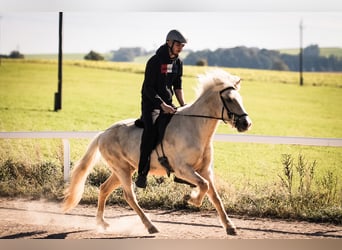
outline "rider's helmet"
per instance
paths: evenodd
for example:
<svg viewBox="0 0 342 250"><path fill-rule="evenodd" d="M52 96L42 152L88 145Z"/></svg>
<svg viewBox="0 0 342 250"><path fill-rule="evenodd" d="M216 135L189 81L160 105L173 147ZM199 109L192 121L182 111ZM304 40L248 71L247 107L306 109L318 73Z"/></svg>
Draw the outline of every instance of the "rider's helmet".
<svg viewBox="0 0 342 250"><path fill-rule="evenodd" d="M179 41L177 42L183 43L187 43L187 39L177 30L171 30L167 35L166 40Z"/></svg>

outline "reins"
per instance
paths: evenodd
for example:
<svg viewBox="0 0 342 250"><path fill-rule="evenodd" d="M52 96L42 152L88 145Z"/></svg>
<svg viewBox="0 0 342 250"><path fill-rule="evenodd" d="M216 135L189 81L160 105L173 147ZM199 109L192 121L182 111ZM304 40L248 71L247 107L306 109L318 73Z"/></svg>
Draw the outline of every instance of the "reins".
<svg viewBox="0 0 342 250"><path fill-rule="evenodd" d="M223 105L221 113L221 117L217 117L208 115L194 114L188 114L174 113L173 115L183 116L192 117L203 118L210 119L221 120L225 123L226 123L231 120L233 120L234 125L235 124L237 120L241 118L241 117L248 116L248 114L246 113L240 115L233 113L235 112L230 111L223 98L222 95L223 92L230 89L236 89L233 87L227 87L219 92L221 100ZM229 120L224 119L224 112L226 109L228 116Z"/></svg>
<svg viewBox="0 0 342 250"><path fill-rule="evenodd" d="M205 115L199 115L191 114L187 114L175 113L172 115L182 116L193 117L202 118L213 119L226 121L223 119L221 118L223 117L217 117Z"/></svg>

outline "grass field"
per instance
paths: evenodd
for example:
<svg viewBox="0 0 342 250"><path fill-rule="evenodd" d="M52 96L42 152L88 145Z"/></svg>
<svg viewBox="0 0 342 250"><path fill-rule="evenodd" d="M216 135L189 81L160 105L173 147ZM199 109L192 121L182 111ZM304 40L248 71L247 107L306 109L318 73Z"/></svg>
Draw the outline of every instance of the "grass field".
<svg viewBox="0 0 342 250"><path fill-rule="evenodd" d="M128 63L69 61L64 62L63 81L63 102L62 111L53 112L54 94L57 89L57 63L52 60L3 60L0 70L0 131L93 131L104 130L113 123L122 119L138 117L140 113L140 90L143 79L144 64ZM342 73L304 73L304 87L298 86L298 73L241 69L226 69L232 73L239 75L243 80L241 92L245 106L253 122L253 127L249 134L267 135L321 137L342 138ZM319 189L319 183L331 172L337 179L336 194L342 198L341 180L342 172L342 149L337 147L321 147L215 142L215 169L219 183L231 190L241 190L238 192L250 192L251 187L257 188L253 191L268 188L279 188L280 176L283 172L282 155L291 154L295 160L302 154L309 163L316 162L314 188ZM1 162L11 159L29 162L49 161L57 164L61 164L61 141L57 140L1 140L0 158ZM195 99L196 75L205 72L207 68L186 66L184 70L184 87L186 99L188 103ZM71 140L72 159L73 163L83 154L89 140ZM238 133L227 125L221 124L218 129L218 133Z"/></svg>

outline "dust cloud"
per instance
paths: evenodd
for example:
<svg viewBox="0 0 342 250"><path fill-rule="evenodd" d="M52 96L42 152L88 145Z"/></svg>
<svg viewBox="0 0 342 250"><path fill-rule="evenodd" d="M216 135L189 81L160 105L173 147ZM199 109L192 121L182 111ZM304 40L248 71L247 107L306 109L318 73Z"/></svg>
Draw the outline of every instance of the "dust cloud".
<svg viewBox="0 0 342 250"><path fill-rule="evenodd" d="M95 217L96 211L96 206L90 206L93 210L94 214L85 213L83 208L77 207L70 211L70 213L64 214L61 211L61 204L57 203L42 201L27 201L24 203L19 203L20 205L16 209L22 211L22 216L29 224L46 226L50 225L55 227L66 228L81 230L90 230L95 232L93 233L105 234L122 235L129 236L146 235L147 231L138 216L134 211L127 209L127 213L120 215L111 216L111 214L105 215L105 221L111 225L105 230L97 226Z"/></svg>

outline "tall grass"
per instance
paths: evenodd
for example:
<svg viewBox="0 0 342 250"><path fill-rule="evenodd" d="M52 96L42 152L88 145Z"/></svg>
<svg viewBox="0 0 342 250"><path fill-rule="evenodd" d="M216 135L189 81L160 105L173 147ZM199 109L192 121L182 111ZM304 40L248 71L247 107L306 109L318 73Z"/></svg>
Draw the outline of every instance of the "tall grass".
<svg viewBox="0 0 342 250"><path fill-rule="evenodd" d="M0 70L0 131L62 131L103 130L118 120L140 116L140 89L143 78L144 65L140 64L101 62L69 61L64 63L63 96L62 112L53 112L53 97L57 87L57 68L55 60L3 60ZM265 216L276 216L286 218L301 218L330 221L340 221L341 211L341 202L342 150L337 147L318 147L219 142L215 142L215 160L214 165L217 182L227 210L235 213ZM240 69L226 69L232 73L241 76L243 80L241 92L245 106L253 122L252 134L342 138L341 88L342 74L319 73L304 73L304 87L298 86L298 73ZM0 160L1 186L0 190L2 195L18 195L60 197L62 188L62 143L58 140L41 140L20 139L16 140L0 140ZM137 190L139 201L144 207L189 208L181 197L190 192L188 187L173 183L171 179L157 178L150 177L147 191ZM98 165L90 176L83 201L96 202L98 187L109 173L103 165ZM195 99L196 75L204 72L209 68L186 66L184 70L184 87L187 103ZM88 140L71 140L71 158L74 163L84 153ZM293 162L292 169L291 196L286 185L285 165L283 155L289 155ZM297 166L307 166L303 160L301 164L295 162L300 155L305 157L314 171L312 179L305 177L306 170L297 170ZM120 188L110 197L109 202L125 204ZM300 205L300 194L310 189L314 196L304 201L311 206ZM327 206L317 208L310 202L318 197L324 197ZM233 129L222 123L218 129L218 133L236 133ZM44 172L43 168L55 168L57 172ZM46 183L33 182L33 175L39 180L46 180ZM207 200L202 208L213 209ZM37 176L37 169L42 172L42 176ZM9 172L12 167L17 170L13 173ZM302 186L301 193L296 185Z"/></svg>
<svg viewBox="0 0 342 250"><path fill-rule="evenodd" d="M17 197L44 198L53 200L57 200L62 197L63 183L63 176L62 169L60 164L56 165L51 162L41 162L33 164L30 164L22 162L18 162L11 159L8 159L0 164L0 196Z"/></svg>

